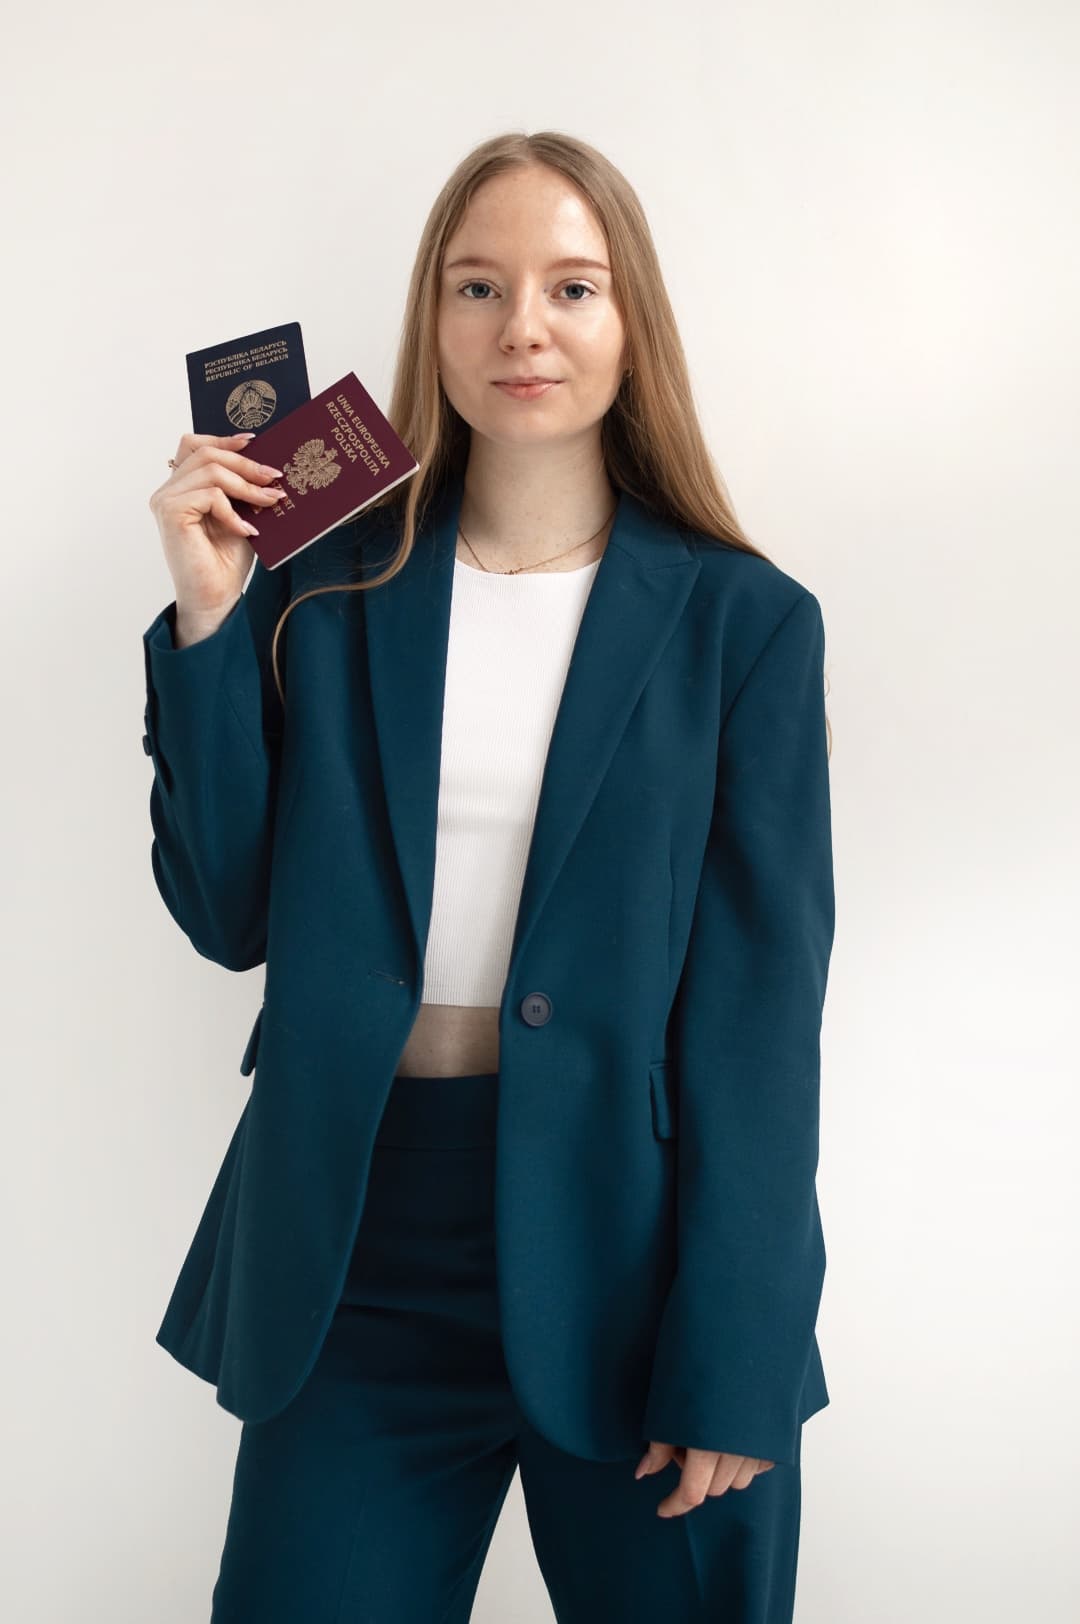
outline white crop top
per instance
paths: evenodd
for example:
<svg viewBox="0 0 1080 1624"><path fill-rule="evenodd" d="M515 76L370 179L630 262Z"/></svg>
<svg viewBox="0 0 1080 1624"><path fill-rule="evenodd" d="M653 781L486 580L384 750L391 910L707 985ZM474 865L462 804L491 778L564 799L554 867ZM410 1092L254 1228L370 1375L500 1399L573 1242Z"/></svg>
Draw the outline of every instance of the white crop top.
<svg viewBox="0 0 1080 1624"><path fill-rule="evenodd" d="M433 900L424 964L423 1003L497 1007L501 1000L547 751L580 621L600 561L569 571L510 574L482 571L455 558L444 701Z"/></svg>

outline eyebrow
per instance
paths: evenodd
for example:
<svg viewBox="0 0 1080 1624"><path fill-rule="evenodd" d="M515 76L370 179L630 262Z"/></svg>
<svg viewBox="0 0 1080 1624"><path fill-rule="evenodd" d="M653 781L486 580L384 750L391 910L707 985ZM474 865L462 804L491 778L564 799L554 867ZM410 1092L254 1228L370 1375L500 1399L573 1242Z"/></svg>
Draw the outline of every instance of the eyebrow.
<svg viewBox="0 0 1080 1624"><path fill-rule="evenodd" d="M588 267L610 272L610 267L603 262L585 257L568 257L552 262L547 268L548 270L571 267ZM466 257L457 259L445 266L443 270L448 271L464 266L499 269L499 263L493 259L481 257Z"/></svg>

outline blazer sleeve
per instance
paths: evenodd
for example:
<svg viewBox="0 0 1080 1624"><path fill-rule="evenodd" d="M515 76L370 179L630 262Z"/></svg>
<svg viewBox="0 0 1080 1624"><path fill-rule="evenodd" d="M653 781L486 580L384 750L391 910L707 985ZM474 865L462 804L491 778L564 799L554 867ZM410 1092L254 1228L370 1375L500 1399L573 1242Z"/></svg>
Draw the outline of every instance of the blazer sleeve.
<svg viewBox="0 0 1080 1624"><path fill-rule="evenodd" d="M269 572L257 558L245 591L220 626L208 637L179 649L174 645L176 602L161 611L143 635L146 687L144 750L153 758L154 776L150 794L152 875L169 912L202 956L237 972L265 961L271 851L283 718L270 662L272 634L289 596L289 564ZM279 666L283 664L284 634L279 641Z"/></svg>
<svg viewBox="0 0 1080 1624"><path fill-rule="evenodd" d="M815 1185L819 1126L820 1032L834 924L829 775L824 704L824 630L818 599L804 591L773 629L724 716L720 730L716 798L684 966L672 1014L678 1095L677 1186L677 1267L660 1323L645 1416L645 1438L795 1464L801 1394L813 1348L825 1259Z"/></svg>

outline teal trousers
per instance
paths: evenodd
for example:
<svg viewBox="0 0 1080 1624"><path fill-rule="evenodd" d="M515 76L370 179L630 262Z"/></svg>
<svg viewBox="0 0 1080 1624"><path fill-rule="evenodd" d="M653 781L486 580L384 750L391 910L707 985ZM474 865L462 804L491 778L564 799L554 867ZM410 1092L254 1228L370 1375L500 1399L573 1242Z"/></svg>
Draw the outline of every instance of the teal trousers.
<svg viewBox="0 0 1080 1624"><path fill-rule="evenodd" d="M782 1464L673 1518L657 1517L656 1507L680 1481L676 1462L635 1482L637 1458L598 1463L561 1452L530 1426L515 1404L502 1354L495 1277L493 1172L498 1073L453 1077L395 1077L378 1132L366 1200L344 1289L314 1369L284 1411L264 1422L242 1424L225 1539L212 1600L211 1624L467 1624L490 1540L515 1470L519 1469L534 1553L558 1624L791 1624L799 1538L800 1468Z"/></svg>

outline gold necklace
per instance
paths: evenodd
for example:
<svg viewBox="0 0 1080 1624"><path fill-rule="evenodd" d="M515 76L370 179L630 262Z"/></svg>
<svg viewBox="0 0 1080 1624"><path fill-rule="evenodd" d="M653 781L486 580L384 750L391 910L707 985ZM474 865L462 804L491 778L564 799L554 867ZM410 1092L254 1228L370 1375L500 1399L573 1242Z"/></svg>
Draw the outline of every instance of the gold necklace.
<svg viewBox="0 0 1080 1624"><path fill-rule="evenodd" d="M537 568L541 565L557 558L564 557L586 545L597 537L610 522L617 508L618 502L608 517L593 535L561 554L554 555L531 566L520 566L514 569L502 571L493 571L488 569L478 557L463 530L459 527L460 534L482 570L488 573L496 573L512 575L528 570Z"/></svg>

